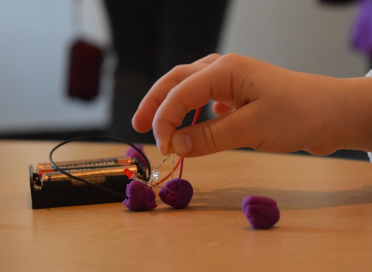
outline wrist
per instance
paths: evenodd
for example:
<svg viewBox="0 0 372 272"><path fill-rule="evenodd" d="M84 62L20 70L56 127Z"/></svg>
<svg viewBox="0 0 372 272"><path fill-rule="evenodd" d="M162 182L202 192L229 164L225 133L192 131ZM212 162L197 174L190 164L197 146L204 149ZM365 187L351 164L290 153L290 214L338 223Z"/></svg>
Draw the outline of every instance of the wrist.
<svg viewBox="0 0 372 272"><path fill-rule="evenodd" d="M341 135L343 135L343 149L349 149L367 151L372 151L372 78L354 78L350 79L343 79L344 83L342 93L343 99L342 104L342 116L343 120L341 122L342 126L341 131Z"/></svg>

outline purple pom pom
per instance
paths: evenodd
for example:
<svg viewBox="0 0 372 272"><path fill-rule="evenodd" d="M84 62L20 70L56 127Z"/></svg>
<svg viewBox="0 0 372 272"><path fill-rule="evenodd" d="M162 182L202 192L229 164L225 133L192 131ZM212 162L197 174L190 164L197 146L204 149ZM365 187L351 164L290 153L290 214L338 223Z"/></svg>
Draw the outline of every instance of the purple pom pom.
<svg viewBox="0 0 372 272"><path fill-rule="evenodd" d="M368 0L360 0L359 3L359 9L357 17L355 21L352 33L352 45L357 49L365 53L370 56L372 56L372 1Z"/></svg>
<svg viewBox="0 0 372 272"><path fill-rule="evenodd" d="M127 157L136 158L140 162L146 167L147 167L147 163L145 159L137 150L132 147L130 147L127 151L125 155ZM143 146L139 144L134 145L143 152Z"/></svg>
<svg viewBox="0 0 372 272"><path fill-rule="evenodd" d="M191 184L187 181L186 180L177 178L170 181L165 184L165 185L169 190L169 191L165 188L164 187L160 189L159 194L160 197L162 201L166 204L178 209L186 208L190 202L192 198L193 194L193 188Z"/></svg>
<svg viewBox="0 0 372 272"><path fill-rule="evenodd" d="M253 228L258 229L267 229L273 226L279 221L280 215L279 209L277 207L277 203L272 199L266 197L252 196L247 196L242 203L242 209L245 215Z"/></svg>
<svg viewBox="0 0 372 272"><path fill-rule="evenodd" d="M156 196L154 192L151 188L140 182L135 180L133 180L127 185L126 194L128 198L123 201L123 204L128 208L134 211L140 211L151 210L157 207L157 205L155 201Z"/></svg>

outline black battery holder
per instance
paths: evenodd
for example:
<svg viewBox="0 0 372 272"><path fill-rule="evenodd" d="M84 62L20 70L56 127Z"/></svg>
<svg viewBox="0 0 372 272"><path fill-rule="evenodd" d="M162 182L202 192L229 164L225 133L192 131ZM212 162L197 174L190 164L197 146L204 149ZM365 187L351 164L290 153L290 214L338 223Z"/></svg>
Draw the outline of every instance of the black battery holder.
<svg viewBox="0 0 372 272"><path fill-rule="evenodd" d="M32 208L37 209L70 206L107 203L120 202L124 200L118 196L109 193L98 189L88 184L84 186L74 186L71 181L61 182L57 185L49 186L46 184L41 188L38 175L38 173L34 170L32 164L29 167L29 178L32 203ZM130 181L128 177L124 175L118 176L108 176L102 186L106 188L121 194L126 195L126 188ZM139 177L143 177L145 168L142 164L135 160L137 166Z"/></svg>

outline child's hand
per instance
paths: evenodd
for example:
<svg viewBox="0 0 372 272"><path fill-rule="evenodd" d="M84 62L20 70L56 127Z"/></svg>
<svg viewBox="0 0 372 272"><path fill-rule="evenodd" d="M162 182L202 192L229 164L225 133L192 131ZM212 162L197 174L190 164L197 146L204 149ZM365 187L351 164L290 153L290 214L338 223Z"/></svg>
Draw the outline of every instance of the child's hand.
<svg viewBox="0 0 372 272"><path fill-rule="evenodd" d="M192 64L177 66L156 82L141 103L132 121L135 129L141 133L153 129L159 150L164 155L169 153L171 146L179 156L188 157L200 156L238 147L250 147L261 151L287 153L302 150L319 155L326 155L343 148L362 149L357 143L364 137L372 139L372 132L357 120L368 118L372 128L372 115L369 110L369 116L352 112L367 107L372 108L372 104L363 105L372 101L372 96L363 91L372 83L363 79L339 79L317 75L294 72L250 58L233 54L223 56L212 54ZM216 101L212 109L221 117L177 130L187 112L207 104L210 99ZM362 101L353 98L359 89L366 95ZM370 149L372 143L365 144L362 150ZM353 89L354 93L350 95L349 89Z"/></svg>

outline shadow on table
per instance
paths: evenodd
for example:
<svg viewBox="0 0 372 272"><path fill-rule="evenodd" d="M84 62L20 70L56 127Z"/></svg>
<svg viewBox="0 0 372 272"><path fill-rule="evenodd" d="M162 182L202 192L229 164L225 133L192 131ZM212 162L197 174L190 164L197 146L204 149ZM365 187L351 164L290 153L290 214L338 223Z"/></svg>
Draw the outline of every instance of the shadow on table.
<svg viewBox="0 0 372 272"><path fill-rule="evenodd" d="M202 192L195 190L194 195L189 207L183 210L176 210L168 207L158 208L154 211L161 213L161 212L194 211L241 211L241 203L244 198L249 195L265 196L274 199L277 203L280 210L294 210L311 209L333 207L351 205L372 203L372 186L365 186L360 189L328 192L304 191L270 189L251 187L228 188L209 192ZM157 203L161 203L159 199Z"/></svg>
<svg viewBox="0 0 372 272"><path fill-rule="evenodd" d="M192 201L187 209L175 209L171 207L163 205L149 212L153 215L160 213L185 212L212 211L241 211L241 203L244 198L249 195L263 196L271 198L277 202L278 206L281 211L288 210L294 210L313 209L342 206L372 203L372 186L364 186L359 189L353 190L336 191L326 192L272 189L253 187L243 187L227 188L208 192L204 192L194 189L194 193ZM109 213L120 213L122 212L135 213L116 203L108 203L110 204L76 206L57 208L53 208L47 209L51 212L58 213L86 214ZM161 200L157 196L156 203L161 204Z"/></svg>

